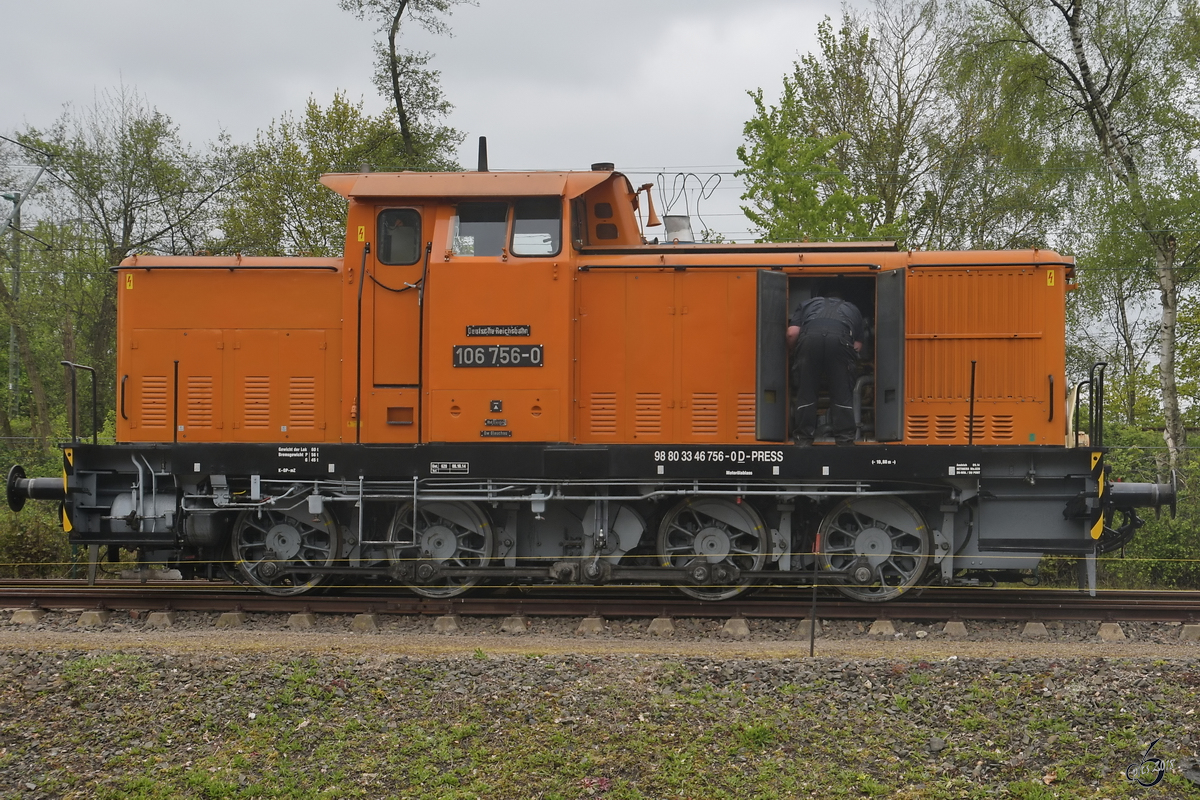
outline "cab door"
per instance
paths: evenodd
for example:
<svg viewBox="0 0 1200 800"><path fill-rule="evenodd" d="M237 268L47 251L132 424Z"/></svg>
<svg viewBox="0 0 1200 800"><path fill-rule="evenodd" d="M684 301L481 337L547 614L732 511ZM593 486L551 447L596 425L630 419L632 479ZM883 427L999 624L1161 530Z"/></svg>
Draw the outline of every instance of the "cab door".
<svg viewBox="0 0 1200 800"><path fill-rule="evenodd" d="M388 442L417 441L419 413L421 297L420 283L424 272L428 236L433 220L426 220L421 206L381 206L376 208L376 246L369 259L364 294L364 316L370 315L370 384L363 387L365 440Z"/></svg>

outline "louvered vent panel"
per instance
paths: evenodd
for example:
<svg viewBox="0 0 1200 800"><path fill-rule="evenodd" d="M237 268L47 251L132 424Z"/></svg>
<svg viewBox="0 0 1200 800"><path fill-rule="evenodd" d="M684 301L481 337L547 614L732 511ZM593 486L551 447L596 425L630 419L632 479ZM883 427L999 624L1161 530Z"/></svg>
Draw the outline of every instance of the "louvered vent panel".
<svg viewBox="0 0 1200 800"><path fill-rule="evenodd" d="M617 430L617 394L610 392L592 392L590 404L591 414L591 434L596 435L615 435Z"/></svg>
<svg viewBox="0 0 1200 800"><path fill-rule="evenodd" d="M745 437L754 438L756 434L756 409L754 393L739 393L737 401L737 437Z"/></svg>
<svg viewBox="0 0 1200 800"><path fill-rule="evenodd" d="M906 430L907 438L914 440L923 440L928 439L930 434L929 419L928 415L915 415L907 417Z"/></svg>
<svg viewBox="0 0 1200 800"><path fill-rule="evenodd" d="M714 393L692 393L692 434L697 435L716 435L718 431L718 395Z"/></svg>
<svg viewBox="0 0 1200 800"><path fill-rule="evenodd" d="M936 415L934 418L934 437L939 440L950 440L955 439L958 433L958 418L954 415Z"/></svg>
<svg viewBox="0 0 1200 800"><path fill-rule="evenodd" d="M304 429L313 429L315 425L315 377L292 377L290 381L289 404L289 428Z"/></svg>
<svg viewBox="0 0 1200 800"><path fill-rule="evenodd" d="M635 397L635 433L640 436L660 435L662 430L662 404L661 393L638 393Z"/></svg>
<svg viewBox="0 0 1200 800"><path fill-rule="evenodd" d="M269 428L270 408L270 378L266 376L246 376L244 382L244 398L243 402L244 416L244 428L249 429L265 429Z"/></svg>
<svg viewBox="0 0 1200 800"><path fill-rule="evenodd" d="M141 425L145 428L167 428L168 395L167 388L168 384L166 376L144 376L142 383L141 414Z"/></svg>
<svg viewBox="0 0 1200 800"><path fill-rule="evenodd" d="M1013 440L1015 431L1014 418L1012 415L995 415L992 419L992 438L998 440Z"/></svg>
<svg viewBox="0 0 1200 800"><path fill-rule="evenodd" d="M213 397L213 380L211 376L188 376L187 381L187 423L188 428L211 429L213 422L213 413L212 409Z"/></svg>
<svg viewBox="0 0 1200 800"><path fill-rule="evenodd" d="M975 415L973 418L969 416L964 419L964 435L971 441L977 443L986 437L986 417L982 415Z"/></svg>

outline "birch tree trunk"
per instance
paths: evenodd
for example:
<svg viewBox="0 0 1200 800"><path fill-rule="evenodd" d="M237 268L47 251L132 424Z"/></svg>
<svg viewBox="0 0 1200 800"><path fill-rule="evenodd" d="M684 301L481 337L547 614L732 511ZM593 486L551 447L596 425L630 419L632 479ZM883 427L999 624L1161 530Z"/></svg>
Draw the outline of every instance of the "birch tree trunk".
<svg viewBox="0 0 1200 800"><path fill-rule="evenodd" d="M1124 0L1111 9L1102 5L1106 0L1049 0L1048 5L1031 4L1022 0L984 0L999 12L1015 33L997 43L1015 44L1041 57L1030 70L1032 76L1061 107L1061 116L1086 119L1106 172L1124 187L1135 223L1152 245L1161 306L1159 334L1159 376L1165 440L1171 469L1178 467L1185 436L1176 383L1177 317L1180 289L1176 261L1176 238L1165 215L1148 201L1142 174L1154 175L1155 167L1149 150L1156 136L1164 136L1153 117L1179 113L1188 104L1175 95L1192 85L1180 71L1182 59L1174 59L1170 50L1174 12L1173 0ZM1147 94L1142 90L1147 84L1158 87ZM1093 56L1101 68L1098 75L1093 68ZM1064 33L1068 47L1061 46Z"/></svg>

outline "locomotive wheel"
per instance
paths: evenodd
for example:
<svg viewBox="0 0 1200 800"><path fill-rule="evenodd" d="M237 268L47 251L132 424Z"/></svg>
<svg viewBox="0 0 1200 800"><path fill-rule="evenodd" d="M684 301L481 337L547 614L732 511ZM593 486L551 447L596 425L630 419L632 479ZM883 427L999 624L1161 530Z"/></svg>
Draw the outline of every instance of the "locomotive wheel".
<svg viewBox="0 0 1200 800"><path fill-rule="evenodd" d="M393 518L388 530L389 553L394 565L403 573L440 566L463 568L482 568L489 564L493 550L493 532L487 518L473 502L439 502L418 504L414 530L413 506L410 501L399 508ZM420 595L432 598L445 598L459 595L478 584L479 578L436 577L428 582L405 582L406 587Z"/></svg>
<svg viewBox="0 0 1200 800"><path fill-rule="evenodd" d="M927 568L931 549L930 534L920 514L904 501L894 497L849 498L833 508L820 523L818 535L820 546L819 564L822 569L848 570L860 580L860 585L846 584L835 587L844 594L859 601L880 602L894 599L919 582Z"/></svg>
<svg viewBox="0 0 1200 800"><path fill-rule="evenodd" d="M269 594L283 596L298 595L309 591L326 582L329 576L320 573L288 572L281 568L332 566L340 549L340 536L337 524L327 510L316 517L298 508L285 510L245 510L237 517L231 540L234 565L239 576L253 586Z"/></svg>
<svg viewBox="0 0 1200 800"><path fill-rule="evenodd" d="M663 567L688 568L708 574L723 567L733 567L737 572L762 569L767 557L768 537L764 523L752 507L745 503L738 504L722 499L689 499L674 507L661 521L658 537L658 552ZM738 579L709 586L679 586L682 592L694 598L705 600L725 600L743 592L754 582L749 579Z"/></svg>

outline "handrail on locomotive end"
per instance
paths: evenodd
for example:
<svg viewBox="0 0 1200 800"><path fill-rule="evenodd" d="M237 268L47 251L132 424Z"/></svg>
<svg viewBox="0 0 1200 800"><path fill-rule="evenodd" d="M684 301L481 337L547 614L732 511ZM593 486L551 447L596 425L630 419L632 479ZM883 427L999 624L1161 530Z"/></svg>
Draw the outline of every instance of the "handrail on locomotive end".
<svg viewBox="0 0 1200 800"><path fill-rule="evenodd" d="M1107 366L1107 362L1098 362L1092 365L1089 383L1090 384L1089 433L1091 444L1096 447L1103 447L1104 431L1103 406L1104 400L1104 374Z"/></svg>
<svg viewBox="0 0 1200 800"><path fill-rule="evenodd" d="M71 390L70 411L72 443L78 443L77 382L77 370L85 370L91 374L92 397L92 436L94 445L98 443L97 404L97 378L95 368L64 360L59 363L68 368L71 376Z"/></svg>
<svg viewBox="0 0 1200 800"><path fill-rule="evenodd" d="M28 478L22 465L13 465L8 472L6 483L6 499L9 507L14 513L22 510L27 500L65 500L67 493L65 474L62 478ZM92 390L92 433L93 445L98 444L98 430L97 411L98 407L96 370L92 367L64 360L59 363L69 369L71 378L70 416L71 420L71 440L73 444L79 443L78 428L77 397L77 370L85 370L91 374Z"/></svg>
<svg viewBox="0 0 1200 800"><path fill-rule="evenodd" d="M1173 469L1169 483L1140 483L1115 481L1107 484L1106 489L1107 507L1111 510L1124 512L1129 517L1130 533L1142 524L1136 513L1137 508L1153 507L1158 515L1164 505L1169 508L1172 520L1176 517L1177 509L1178 481L1177 473ZM1088 378L1077 383L1072 414L1074 421L1074 446L1079 447L1079 423L1080 397L1084 387L1088 387L1088 439L1090 447L1099 448L1104 446L1104 379L1107 362L1096 362L1091 367Z"/></svg>
<svg viewBox="0 0 1200 800"><path fill-rule="evenodd" d="M1073 446L1079 447L1080 428L1079 423L1080 400L1084 387L1088 387L1088 445L1096 447L1103 447L1103 418L1104 374L1107 366L1107 362L1095 362L1091 368L1088 378L1077 382L1073 400L1073 407L1071 413L1073 421Z"/></svg>

